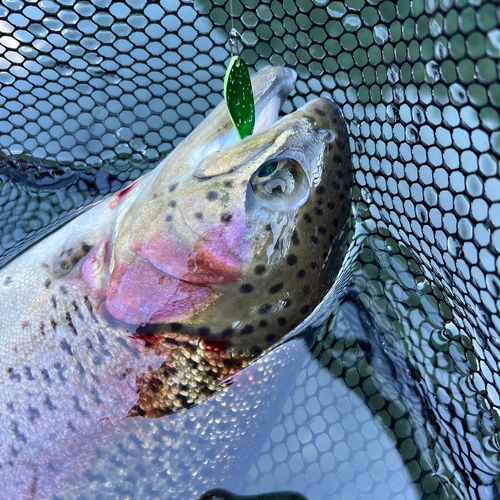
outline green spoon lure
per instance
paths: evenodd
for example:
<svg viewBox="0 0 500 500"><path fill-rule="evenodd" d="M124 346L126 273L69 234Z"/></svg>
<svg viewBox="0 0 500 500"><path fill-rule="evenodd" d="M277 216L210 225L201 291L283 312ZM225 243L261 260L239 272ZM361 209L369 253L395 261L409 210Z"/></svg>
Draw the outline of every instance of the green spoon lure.
<svg viewBox="0 0 500 500"><path fill-rule="evenodd" d="M233 55L231 59L224 78L224 97L230 118L236 129L240 138L243 139L252 134L255 123L255 107L250 77L247 65L238 55Z"/></svg>

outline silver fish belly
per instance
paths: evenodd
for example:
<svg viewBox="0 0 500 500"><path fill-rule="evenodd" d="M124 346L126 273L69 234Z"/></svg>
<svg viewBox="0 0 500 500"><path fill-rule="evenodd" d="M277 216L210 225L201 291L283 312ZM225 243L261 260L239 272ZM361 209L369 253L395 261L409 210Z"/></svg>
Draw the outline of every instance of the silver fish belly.
<svg viewBox="0 0 500 500"><path fill-rule="evenodd" d="M71 471L126 417L159 417L193 406L224 388L223 382L256 359L297 326L312 312L327 292L339 270L350 211L351 169L347 132L338 107L328 99L317 99L276 122L280 108L295 83L294 72L283 68L267 68L252 78L256 107L255 134L239 141L222 104L169 156L155 170L99 204L38 243L0 271L0 478L9 494L30 497L37 492L38 474L47 464Z"/></svg>

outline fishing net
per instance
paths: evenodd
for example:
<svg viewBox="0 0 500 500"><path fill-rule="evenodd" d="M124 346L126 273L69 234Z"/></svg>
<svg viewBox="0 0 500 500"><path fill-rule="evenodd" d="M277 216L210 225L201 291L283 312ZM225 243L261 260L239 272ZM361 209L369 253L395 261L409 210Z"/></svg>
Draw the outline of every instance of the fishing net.
<svg viewBox="0 0 500 500"><path fill-rule="evenodd" d="M298 73L296 91L285 105L286 114L319 95L333 99L341 108L350 130L354 169L354 215L359 229L355 237L359 251L346 301L311 347L312 356L303 367L271 433L240 487L241 495L292 489L312 499L363 498L500 498L497 483L500 455L500 369L499 318L500 181L498 169L500 150L500 27L498 3L479 0L326 1L322 0L275 1L240 0L222 1L3 0L0 4L0 262L4 262L91 203L122 187L153 167L191 131L222 98L223 75L230 55L226 37L233 26L242 34L243 57L253 72L270 64L292 66Z"/></svg>

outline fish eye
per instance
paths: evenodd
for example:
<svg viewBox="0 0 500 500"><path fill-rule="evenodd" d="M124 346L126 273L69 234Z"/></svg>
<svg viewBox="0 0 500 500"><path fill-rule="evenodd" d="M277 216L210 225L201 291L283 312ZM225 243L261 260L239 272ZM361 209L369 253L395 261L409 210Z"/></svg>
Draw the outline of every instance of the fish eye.
<svg viewBox="0 0 500 500"><path fill-rule="evenodd" d="M261 166L257 172L257 177L267 177L274 173L275 171L278 167L278 161L274 160L275 161L268 162Z"/></svg>
<svg viewBox="0 0 500 500"><path fill-rule="evenodd" d="M250 183L254 194L261 200L279 210L282 207L288 209L300 202L302 205L304 197L308 194L308 184L307 177L301 165L295 159L273 159L261 165L251 178Z"/></svg>

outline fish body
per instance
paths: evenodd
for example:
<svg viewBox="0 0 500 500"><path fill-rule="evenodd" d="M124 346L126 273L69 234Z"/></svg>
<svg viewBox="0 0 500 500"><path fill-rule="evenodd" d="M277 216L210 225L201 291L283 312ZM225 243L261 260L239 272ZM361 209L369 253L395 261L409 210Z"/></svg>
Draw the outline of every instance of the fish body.
<svg viewBox="0 0 500 500"><path fill-rule="evenodd" d="M256 105L255 134L239 141L222 104L152 172L98 204L28 250L0 271L0 477L9 491L28 497L37 495L37 472L47 460L56 468L81 459L127 416L159 417L194 405L224 388L224 383L299 325L321 301L338 272L347 231L351 181L347 133L338 108L328 99L318 99L275 122L283 101L293 88L296 75L285 68L270 68L255 75L252 81Z"/></svg>

